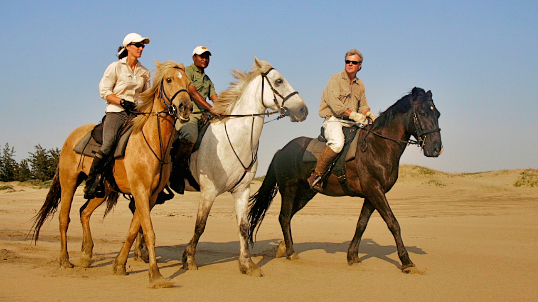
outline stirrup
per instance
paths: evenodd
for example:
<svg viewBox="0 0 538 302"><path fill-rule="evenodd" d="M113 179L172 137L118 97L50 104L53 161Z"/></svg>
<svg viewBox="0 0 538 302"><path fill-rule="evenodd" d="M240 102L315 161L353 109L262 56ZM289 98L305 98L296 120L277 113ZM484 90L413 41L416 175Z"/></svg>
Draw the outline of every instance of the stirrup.
<svg viewBox="0 0 538 302"><path fill-rule="evenodd" d="M322 185L321 181L322 179L322 175L321 175L316 172L314 170L308 180L309 185L311 189L317 192L321 192L322 190ZM310 181L310 178L313 178L311 177L315 175L316 175L314 180Z"/></svg>

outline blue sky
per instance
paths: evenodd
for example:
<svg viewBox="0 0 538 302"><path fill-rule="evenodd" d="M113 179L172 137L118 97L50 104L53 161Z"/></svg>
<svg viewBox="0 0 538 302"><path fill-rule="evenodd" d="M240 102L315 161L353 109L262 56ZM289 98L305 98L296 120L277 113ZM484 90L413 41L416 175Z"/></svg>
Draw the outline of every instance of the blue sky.
<svg viewBox="0 0 538 302"><path fill-rule="evenodd" d="M0 91L0 144L2 149L6 143L15 148L17 161L27 157L37 143L46 148L61 148L66 136L79 125L98 122L104 114L105 105L98 92L98 83L106 67L114 60L117 48L127 33L134 32L150 37L151 42L145 49L141 62L152 71L154 67L153 59L191 63L192 50L199 45L206 45L214 53L207 71L218 91L224 91L232 80L230 69L250 70L254 57L271 62L297 90L309 106L310 114L305 122L298 123L282 120L265 124L261 140L258 175L264 175L274 153L292 139L299 136L317 137L322 121L317 112L322 92L330 76L344 69L344 53L354 47L364 54L363 68L358 75L365 83L367 96L373 112L382 112L416 86L432 91L436 105L441 112L440 124L445 153L436 159L425 158L417 147L409 146L400 161L405 164L416 164L448 172L475 172L505 169L538 168L536 149L538 138L538 1L313 1L307 2L273 1L18 1L2 1L0 13L1 60Z"/></svg>

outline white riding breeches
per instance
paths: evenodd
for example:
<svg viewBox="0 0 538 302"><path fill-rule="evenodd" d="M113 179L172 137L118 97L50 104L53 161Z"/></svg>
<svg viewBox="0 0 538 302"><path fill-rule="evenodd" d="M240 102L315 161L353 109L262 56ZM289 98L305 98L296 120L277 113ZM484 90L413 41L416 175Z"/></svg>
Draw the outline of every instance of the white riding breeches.
<svg viewBox="0 0 538 302"><path fill-rule="evenodd" d="M342 127L350 127L356 124L355 122L343 120L332 116L333 117L326 118L323 124L325 137L327 141L326 145L330 147L335 153L340 153L344 147L345 138Z"/></svg>

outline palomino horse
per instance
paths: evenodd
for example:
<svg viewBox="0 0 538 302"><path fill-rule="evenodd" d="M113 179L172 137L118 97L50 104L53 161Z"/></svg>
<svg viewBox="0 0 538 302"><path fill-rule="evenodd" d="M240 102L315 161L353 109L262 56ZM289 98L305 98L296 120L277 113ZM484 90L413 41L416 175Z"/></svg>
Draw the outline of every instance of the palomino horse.
<svg viewBox="0 0 538 302"><path fill-rule="evenodd" d="M114 163L114 179L121 192L133 195L136 203L136 210L131 223L131 230L134 225L142 226L149 255L149 276L151 283L162 279L155 256L155 236L149 211L155 202L157 195L165 186L170 174L170 160L169 155L174 133L174 125L176 118L187 122L192 111L192 103L187 91L190 81L184 72L184 65L171 61L160 63L156 61L156 69L153 86L138 97L144 102L136 106L140 113L134 120L134 127L126 148L124 157L116 159ZM71 268L67 247L67 231L70 220L69 216L73 198L76 189L89 172L93 159L76 153L72 150L78 142L93 129L94 125L89 124L78 128L70 134L63 146L53 182L44 204L35 218L34 228L34 240L38 241L40 229L47 218L55 212L61 201L61 207L59 215L61 240L60 266L66 268ZM91 199L80 212L83 231L82 264L88 267L91 263L93 244L89 224L90 214L106 199L117 199L117 192L111 191L111 186L107 184L106 197ZM115 260L114 270L115 274L126 274L125 264L130 247L134 238L130 232L122 250Z"/></svg>
<svg viewBox="0 0 538 302"><path fill-rule="evenodd" d="M389 205L385 195L395 183L398 177L399 161L411 136L416 137L426 157L437 157L443 152L438 119L440 115L433 102L431 93L415 87L411 93L405 96L380 115L374 123L358 133L358 144L354 159L345 163L347 184L342 184L335 175L331 175L324 183L322 194L330 196L356 196L365 198L355 233L348 249L347 258L349 265L360 262L358 249L362 235L373 212L377 210L383 218L395 239L399 258L402 264L402 271L407 273L416 271L415 266L411 260L401 238L400 227ZM309 187L308 178L316 162L303 163L303 155L312 138L300 137L293 140L275 154L261 187L250 199L249 220L250 224L249 239L252 243L254 234L259 227L276 193L280 191L282 202L279 218L284 238L277 251L277 257L286 254L288 259L297 259L298 257L294 249L291 231L291 220L295 213L303 208L317 193Z"/></svg>
<svg viewBox="0 0 538 302"><path fill-rule="evenodd" d="M238 81L227 90L221 93L214 107L214 112L220 114L224 119L212 121L202 139L199 149L191 155L190 169L194 177L200 186L201 195L195 227L194 234L183 254L183 269L197 269L195 258L196 247L200 237L204 231L207 219L216 196L230 191L235 200L236 216L239 229L240 254L239 259L239 267L241 272L250 275L259 276L263 275L260 268L251 260L247 238L248 223L247 218L247 208L250 191L250 184L255 175L257 168L257 153L259 140L264 122L264 113L267 108L279 111L281 116L289 115L292 122L304 121L309 113L306 104L284 77L267 62L259 60L255 56L255 63L252 70L246 74L235 70L233 74ZM195 191L191 186L186 181L186 190Z"/></svg>

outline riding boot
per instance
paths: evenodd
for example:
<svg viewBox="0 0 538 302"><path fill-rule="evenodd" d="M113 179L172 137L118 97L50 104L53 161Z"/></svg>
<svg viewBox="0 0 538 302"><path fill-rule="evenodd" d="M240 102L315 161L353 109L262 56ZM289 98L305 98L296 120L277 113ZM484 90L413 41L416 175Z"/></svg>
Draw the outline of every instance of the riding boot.
<svg viewBox="0 0 538 302"><path fill-rule="evenodd" d="M172 156L172 169L169 182L172 189L179 194L184 194L185 184L185 179L190 172L189 169L189 161L194 145L195 144L185 139L182 139L177 141L173 144L171 152Z"/></svg>
<svg viewBox="0 0 538 302"><path fill-rule="evenodd" d="M336 157L339 154L335 152L328 146L326 146L319 158L317 162L316 166L314 170L308 179L309 184L312 189L318 192L322 192L322 184L321 179L326 170Z"/></svg>
<svg viewBox="0 0 538 302"><path fill-rule="evenodd" d="M87 178L85 187L84 192L84 199L92 199L97 197L101 198L105 196L104 187L102 183L102 174L104 166L106 162L106 156L102 152L98 152L95 156Z"/></svg>

